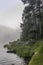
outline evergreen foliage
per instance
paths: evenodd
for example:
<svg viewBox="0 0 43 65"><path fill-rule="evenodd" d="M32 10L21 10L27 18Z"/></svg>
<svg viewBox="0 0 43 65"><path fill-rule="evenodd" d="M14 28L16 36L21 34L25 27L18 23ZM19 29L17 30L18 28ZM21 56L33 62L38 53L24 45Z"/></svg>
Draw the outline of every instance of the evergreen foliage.
<svg viewBox="0 0 43 65"><path fill-rule="evenodd" d="M26 40L29 40L30 37L31 36L31 39L39 39L39 38L43 38L43 4L41 0L22 0L22 1L24 4L29 4L25 6L24 10L23 9L22 20L23 22L21 23L21 28L22 28L22 34L21 34L21 39L26 39ZM32 35L32 36L31 35ZM27 39L28 38L28 39Z"/></svg>

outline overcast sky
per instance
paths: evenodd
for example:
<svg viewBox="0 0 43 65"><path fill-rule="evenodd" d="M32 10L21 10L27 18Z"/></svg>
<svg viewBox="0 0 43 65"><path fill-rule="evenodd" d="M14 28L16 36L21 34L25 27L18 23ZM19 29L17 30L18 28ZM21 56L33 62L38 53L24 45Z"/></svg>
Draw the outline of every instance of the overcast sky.
<svg viewBox="0 0 43 65"><path fill-rule="evenodd" d="M16 29L17 28L19 28L20 22L22 22L21 18L23 9L24 7L22 2L20 1L22 0L0 0L0 25L2 25Z"/></svg>

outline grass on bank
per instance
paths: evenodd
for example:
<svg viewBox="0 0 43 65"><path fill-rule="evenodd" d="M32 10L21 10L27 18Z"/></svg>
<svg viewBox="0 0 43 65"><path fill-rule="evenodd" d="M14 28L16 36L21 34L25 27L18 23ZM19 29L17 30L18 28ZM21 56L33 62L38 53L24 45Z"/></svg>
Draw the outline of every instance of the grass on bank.
<svg viewBox="0 0 43 65"><path fill-rule="evenodd" d="M13 42L13 45L12 43L7 45L4 45L4 47L7 47L8 51L13 52L11 53L15 53L19 56L22 57L27 61L28 60L27 64L28 62L29 64L30 65L43 65L43 43L40 39L40 42L39 39L36 43L24 44L26 45L19 43L18 44ZM29 63L29 61L30 61L30 62Z"/></svg>
<svg viewBox="0 0 43 65"><path fill-rule="evenodd" d="M28 65L43 65L43 44L37 48L36 51L37 53L34 54Z"/></svg>

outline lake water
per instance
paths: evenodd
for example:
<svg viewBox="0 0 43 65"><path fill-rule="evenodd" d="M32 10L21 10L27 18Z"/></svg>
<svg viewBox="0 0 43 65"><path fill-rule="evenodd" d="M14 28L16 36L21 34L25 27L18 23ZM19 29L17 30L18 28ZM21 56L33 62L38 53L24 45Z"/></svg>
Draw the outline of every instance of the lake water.
<svg viewBox="0 0 43 65"><path fill-rule="evenodd" d="M13 65L11 64L18 65L24 65L24 63L23 59L18 57L18 56L14 54L10 54L6 53L6 49L3 48L3 45L6 43L0 43L0 65Z"/></svg>
<svg viewBox="0 0 43 65"><path fill-rule="evenodd" d="M6 49L3 48L4 45L10 43L8 42L12 42L20 37L20 30L18 29L15 30L13 29L2 26L0 26L0 65L14 65L12 64L19 65L24 65L24 63L23 59L18 57L18 56L14 54L10 54L6 53Z"/></svg>

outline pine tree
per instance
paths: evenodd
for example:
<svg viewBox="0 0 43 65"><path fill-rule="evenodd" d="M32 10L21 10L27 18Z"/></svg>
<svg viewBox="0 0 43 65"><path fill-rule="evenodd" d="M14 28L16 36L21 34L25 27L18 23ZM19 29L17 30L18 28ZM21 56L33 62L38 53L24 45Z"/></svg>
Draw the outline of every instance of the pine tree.
<svg viewBox="0 0 43 65"><path fill-rule="evenodd" d="M25 7L23 11L22 19L23 23L21 23L22 33L22 35L21 35L23 39L27 39L28 37L28 36L32 38L32 39L35 38L33 39L37 39L41 38L42 34L42 27L43 27L42 23L42 19L43 15L42 14L43 8L42 1L40 0L23 0L21 1L25 4L29 4L26 6ZM42 6L41 7L41 5L42 5Z"/></svg>

